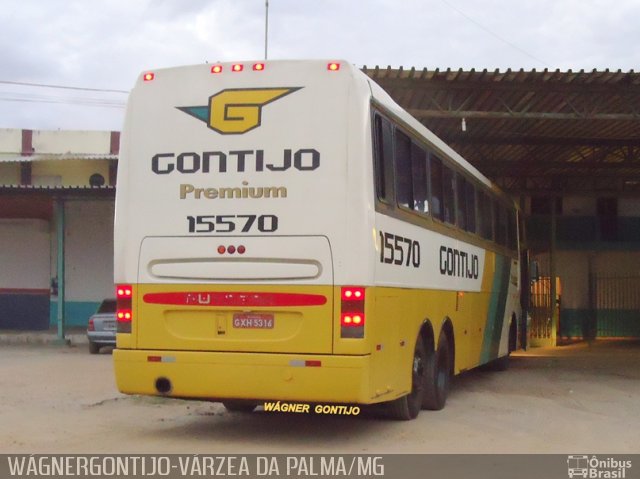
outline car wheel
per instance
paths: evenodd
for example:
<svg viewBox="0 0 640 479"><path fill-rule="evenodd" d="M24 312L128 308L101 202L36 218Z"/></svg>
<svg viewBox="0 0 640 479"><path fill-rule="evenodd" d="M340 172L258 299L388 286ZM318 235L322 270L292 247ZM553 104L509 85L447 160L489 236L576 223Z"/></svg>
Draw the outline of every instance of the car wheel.
<svg viewBox="0 0 640 479"><path fill-rule="evenodd" d="M100 350L100 345L96 343L92 342L89 342L89 350L90 354L98 354Z"/></svg>

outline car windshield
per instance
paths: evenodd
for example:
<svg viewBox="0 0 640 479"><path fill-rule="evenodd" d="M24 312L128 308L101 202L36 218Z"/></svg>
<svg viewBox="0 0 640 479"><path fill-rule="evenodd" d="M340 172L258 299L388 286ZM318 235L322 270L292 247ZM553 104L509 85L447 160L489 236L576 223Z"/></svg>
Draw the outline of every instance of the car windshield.
<svg viewBox="0 0 640 479"><path fill-rule="evenodd" d="M98 309L97 314L110 313L115 313L116 311L116 300L112 299L108 299L103 301Z"/></svg>

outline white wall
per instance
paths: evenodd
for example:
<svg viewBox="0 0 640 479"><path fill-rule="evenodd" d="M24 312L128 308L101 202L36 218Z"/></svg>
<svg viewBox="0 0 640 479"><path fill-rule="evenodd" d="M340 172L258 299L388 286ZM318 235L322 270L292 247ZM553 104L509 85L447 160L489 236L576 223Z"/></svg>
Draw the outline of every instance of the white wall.
<svg viewBox="0 0 640 479"><path fill-rule="evenodd" d="M50 285L50 244L49 225L48 221L33 219L0 219L0 288L21 289L48 289Z"/></svg>
<svg viewBox="0 0 640 479"><path fill-rule="evenodd" d="M557 251L556 256L556 275L561 279L562 297L562 307L566 309L582 309L589 308L590 304L588 295L589 291L589 275L590 261L592 276L627 276L640 274L640 251ZM541 275L546 277L549 273L549 254L539 254L534 258L539 261Z"/></svg>
<svg viewBox="0 0 640 479"><path fill-rule="evenodd" d="M107 131L57 131L35 130L32 138L34 153L39 154L49 153L52 154L63 154L67 153L82 154L108 154L110 151L110 145L111 133Z"/></svg>
<svg viewBox="0 0 640 479"><path fill-rule="evenodd" d="M5 153L16 154L22 152L22 130L18 129L0 129L0 153Z"/></svg>
<svg viewBox="0 0 640 479"><path fill-rule="evenodd" d="M35 154L109 154L111 149L111 131L51 130L33 130L32 137L32 144ZM22 129L0 129L0 154L20 154L22 150Z"/></svg>
<svg viewBox="0 0 640 479"><path fill-rule="evenodd" d="M570 216L596 216L596 199L593 197L586 197L568 196L563 198L563 215Z"/></svg>
<svg viewBox="0 0 640 479"><path fill-rule="evenodd" d="M588 307L589 303L588 290L589 292L589 253L581 252L566 252L558 252L557 257L556 271L561 280L562 296L562 307L569 309L578 309Z"/></svg>
<svg viewBox="0 0 640 479"><path fill-rule="evenodd" d="M114 296L113 271L113 228L114 206L113 200L79 200L67 202L65 210L66 220L65 251L66 259L66 288L65 295L67 301L100 301L105 298Z"/></svg>
<svg viewBox="0 0 640 479"><path fill-rule="evenodd" d="M640 216L640 198L620 198L618 201L618 216L629 217L636 217Z"/></svg>

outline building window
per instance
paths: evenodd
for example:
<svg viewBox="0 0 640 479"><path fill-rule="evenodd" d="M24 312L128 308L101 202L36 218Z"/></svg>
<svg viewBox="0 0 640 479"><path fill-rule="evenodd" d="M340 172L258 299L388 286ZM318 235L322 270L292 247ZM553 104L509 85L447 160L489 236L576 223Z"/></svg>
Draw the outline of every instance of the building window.
<svg viewBox="0 0 640 479"><path fill-rule="evenodd" d="M596 208L600 232L600 238L604 241L614 241L618 239L618 203L617 198L597 198Z"/></svg>
<svg viewBox="0 0 640 479"><path fill-rule="evenodd" d="M551 215L552 211L553 197L531 197L531 215ZM556 215L562 215L563 209L562 198L556 196L555 201Z"/></svg>

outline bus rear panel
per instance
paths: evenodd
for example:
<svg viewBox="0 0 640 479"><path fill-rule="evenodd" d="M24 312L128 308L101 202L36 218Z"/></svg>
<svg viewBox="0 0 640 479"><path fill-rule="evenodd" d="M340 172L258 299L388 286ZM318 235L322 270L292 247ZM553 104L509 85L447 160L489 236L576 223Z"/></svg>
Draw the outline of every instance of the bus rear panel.
<svg viewBox="0 0 640 479"><path fill-rule="evenodd" d="M394 418L412 419L420 409L442 409L450 375L505 357L517 346L521 286L516 208L482 175L403 110L367 76L343 61L273 61L200 65L144 72L130 95L120 150L115 228L115 280L118 286L118 333L114 361L118 389L124 393L218 400L230 405L275 400L314 403L389 403Z"/></svg>
<svg viewBox="0 0 640 479"><path fill-rule="evenodd" d="M358 182L368 175L365 163L349 161L350 150L363 148L350 144L349 135L368 136L362 124L368 93L366 83L353 81L353 69L343 61L335 72L327 62L272 62L194 66L145 72L131 94L124 128L118 177L115 234L116 282L131 291L130 298L121 298L122 310L131 312L119 322L118 346L114 353L117 383L121 392L212 399L269 399L361 403L372 402L369 349L364 333L365 288L358 289L361 301L342 301L343 290L357 280L363 286L372 265L348 252L370 248L366 232L366 193L348 188L351 176ZM356 322L345 325L343 311L353 311Z"/></svg>

